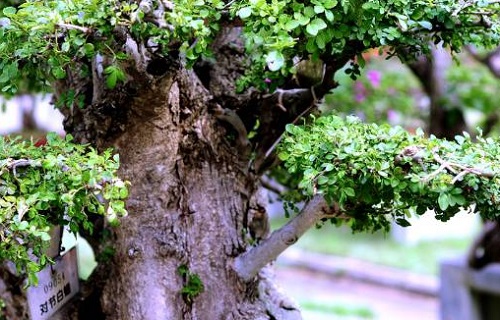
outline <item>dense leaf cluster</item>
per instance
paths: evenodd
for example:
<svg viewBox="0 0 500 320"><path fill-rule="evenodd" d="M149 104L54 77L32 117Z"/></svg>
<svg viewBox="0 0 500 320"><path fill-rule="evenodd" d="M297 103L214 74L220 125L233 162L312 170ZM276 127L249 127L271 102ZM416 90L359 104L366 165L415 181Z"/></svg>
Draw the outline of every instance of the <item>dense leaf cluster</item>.
<svg viewBox="0 0 500 320"><path fill-rule="evenodd" d="M350 0L315 0L307 1L285 0L270 1L259 0L240 1L237 14L244 20L247 40L247 48L251 51L256 64L260 70L255 71L260 74L266 65L270 71L293 72L293 58L311 55L324 61L334 60L343 55L351 56L358 55L359 62L363 63L360 53L367 49L387 46L393 55L398 55L404 59L409 58L416 54L428 52L429 42L440 43L456 52L466 44L472 43L487 46L498 43L499 26L498 21L499 4L492 1L478 1L470 2L446 0L435 1L419 0L382 0L376 1ZM349 69L351 73L356 69Z"/></svg>
<svg viewBox="0 0 500 320"><path fill-rule="evenodd" d="M468 135L456 137L455 141L440 140L432 136L427 139L421 130L414 136L400 127L392 127L385 125L365 124L355 117L326 116L316 119L312 124L303 126L289 125L278 155L290 173L301 178L298 185L300 192L293 194L294 200L311 198L314 194L323 194L329 203L337 203L348 218L344 220L356 231L388 229L393 218L402 226L410 225L405 217L415 214L422 214L430 209L434 210L437 219L446 221L464 208L479 212L484 218L494 219L500 211L500 144L498 139L480 137L474 143ZM332 219L337 223L340 219Z"/></svg>
<svg viewBox="0 0 500 320"><path fill-rule="evenodd" d="M172 50L181 52L186 59L186 64L190 65L200 56L207 53L207 48L213 36L213 32L218 30L217 22L225 5L221 0L177 1L174 7L161 9L153 6L153 1L142 1L141 5L128 1L79 0L73 1L46 0L42 1L27 1L16 7L4 7L0 15L0 55L0 88L3 95L12 95L24 90L31 91L47 89L51 82L67 77L68 68L74 68L76 62L93 58L97 55L111 57L111 61L106 64L104 72L107 77L107 85L111 90L118 82L126 80L120 61L127 59L123 36L129 32L138 43L148 43L152 46L161 48L161 54L168 54ZM90 75L90 69L80 71Z"/></svg>
<svg viewBox="0 0 500 320"><path fill-rule="evenodd" d="M124 199L128 196L127 184L115 176L119 166L119 158L108 150L101 154L89 147L72 143L69 135L63 139L54 134L49 134L47 140L47 144L38 147L31 142L5 138L0 141L0 262L10 261L15 264L19 272L26 273L29 277L30 283L36 283L35 273L50 261L43 251L49 246L50 238L48 231L52 225L66 225L75 233L82 229L92 233L93 225L90 219L92 214L105 215L112 224L116 224L118 217L126 214Z"/></svg>
<svg viewBox="0 0 500 320"><path fill-rule="evenodd" d="M498 43L498 15L500 4L496 1L477 1L375 0L317 0L306 1L286 0L246 0L225 2L221 0L132 1L76 0L29 0L19 6L19 1L8 1L13 6L4 6L0 14L0 81L1 94L9 95L24 90L46 89L49 82L66 77L68 70L78 61L90 60L99 54L110 58L105 64L108 88L112 88L126 79L120 62L126 59L124 41L128 33L136 42L158 49L156 54L180 53L187 65L192 65L199 57L210 56L209 46L222 24L242 25L248 54L252 62L250 72L242 78L239 87L254 86L267 87L270 79L272 88L279 85L287 75L294 72L294 58L306 58L310 55L332 63L341 56L351 58L357 54L362 64L361 54L365 49L389 46L392 53L404 57L419 52L426 52L430 42L441 42L456 52L465 44L472 43L486 46ZM357 73L357 68L350 68L350 72Z"/></svg>

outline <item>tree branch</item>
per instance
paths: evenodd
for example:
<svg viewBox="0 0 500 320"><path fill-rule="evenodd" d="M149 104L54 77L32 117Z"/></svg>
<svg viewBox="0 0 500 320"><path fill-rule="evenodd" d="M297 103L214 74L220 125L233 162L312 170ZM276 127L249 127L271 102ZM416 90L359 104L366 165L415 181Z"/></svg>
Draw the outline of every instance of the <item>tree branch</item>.
<svg viewBox="0 0 500 320"><path fill-rule="evenodd" d="M0 175L4 173L3 169L6 168L12 171L15 177L17 177L17 173L16 171L17 167L25 167L29 166L36 167L41 167L41 165L40 161L33 160L27 159L18 159L16 160L14 159L9 158L5 160L0 162Z"/></svg>
<svg viewBox="0 0 500 320"><path fill-rule="evenodd" d="M454 17L458 16L459 13L464 10L470 7L477 5L477 1L466 1L461 5L453 12L451 16ZM496 4L500 3L500 0L489 0L488 2L487 0L487 5Z"/></svg>
<svg viewBox="0 0 500 320"><path fill-rule="evenodd" d="M286 249L293 244L309 229L313 226L321 219L327 217L333 217L339 215L339 208L334 206L330 209L322 195L316 195L305 206L300 213L279 229L274 231L268 238L262 241L260 245L253 247L249 250L236 258L234 262L234 269L240 277L246 281L252 280L264 266L275 259Z"/></svg>
<svg viewBox="0 0 500 320"><path fill-rule="evenodd" d="M440 167L433 172L428 175L423 181L427 182L435 178L441 171L447 170L452 173L456 175L451 182L453 184L458 181L461 181L466 174L472 174L483 177L488 178L492 178L496 176L496 173L490 171L486 171L480 168L468 167L461 164L443 160L438 154L436 150L433 151L433 157L436 162L440 164ZM460 173L457 168L461 170Z"/></svg>
<svg viewBox="0 0 500 320"><path fill-rule="evenodd" d="M86 27L76 25L72 24L63 23L59 23L55 25L58 27L70 30L78 30L86 34L89 34L91 31L91 29Z"/></svg>
<svg viewBox="0 0 500 320"><path fill-rule="evenodd" d="M278 89L272 93L260 96L258 101L249 105L255 110L254 105L259 105L258 112L258 117L260 122L260 126L254 141L258 141L255 160L253 164L254 168L257 173L262 173L275 163L274 150L281 139L287 124L295 123L300 119L313 111L319 101L327 94L339 84L334 79L335 73L344 66L347 62L353 58L358 51L350 51L335 58L328 55L321 56L321 60L325 63L323 78L321 82L311 87L301 88ZM353 50L361 50L357 45L353 43Z"/></svg>
<svg viewBox="0 0 500 320"><path fill-rule="evenodd" d="M494 50L490 52L483 57L478 53L476 48L472 46L467 46L466 49L469 54L477 61L485 65L496 78L500 78L500 47L498 47Z"/></svg>
<svg viewBox="0 0 500 320"><path fill-rule="evenodd" d="M260 181L262 186L266 189L278 195L279 196L283 195L286 191L286 187L285 187L274 180L270 178L266 175L265 175L261 177Z"/></svg>

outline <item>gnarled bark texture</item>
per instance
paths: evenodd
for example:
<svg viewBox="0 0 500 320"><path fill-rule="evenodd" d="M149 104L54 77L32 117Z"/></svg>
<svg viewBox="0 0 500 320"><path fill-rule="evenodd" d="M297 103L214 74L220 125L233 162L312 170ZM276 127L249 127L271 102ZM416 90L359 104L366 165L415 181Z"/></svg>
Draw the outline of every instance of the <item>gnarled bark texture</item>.
<svg viewBox="0 0 500 320"><path fill-rule="evenodd" d="M121 175L133 183L128 204L129 215L114 232L112 244L116 253L101 272L105 272L101 296L102 312L106 319L226 319L268 319L270 312L258 294L259 280L245 282L238 278L231 267L232 259L246 250L246 228L251 197L255 190L255 176L249 169L248 155L250 150L241 149L236 136L233 140L229 135L238 134L212 112L225 90L219 86L201 82L194 70L185 70L177 59L169 60L155 61L157 69L166 70L158 75L139 74L131 81L137 87L134 96L113 107L120 116L111 116L109 128L105 128L97 117L82 110L82 117L87 123L104 133L91 137L88 127L74 133L83 140L88 139L100 146L113 145L121 157ZM190 275L199 277L204 289L190 294L183 291L191 286ZM206 80L217 81L208 74ZM183 267L189 274L180 274Z"/></svg>
<svg viewBox="0 0 500 320"><path fill-rule="evenodd" d="M129 213L118 228L110 229L101 221L96 221L96 231L87 237L101 262L90 280L85 283L80 297L64 312L59 315L59 319L134 319L301 319L297 306L283 295L273 282L271 267L261 267L271 261L292 242L278 235L256 245L275 247L262 250L273 254L254 263L258 250L251 250L251 245L266 237L266 214L257 192L260 175L274 162L273 148L287 125L311 110L317 100L335 86L333 75L355 52L350 51L338 58L322 57L326 64L326 74L323 82L312 88L295 88L269 93L251 90L237 95L234 84L247 67L239 27L224 26L213 43L214 60L199 61L193 69L185 69L182 58L172 49L168 56L160 56L152 52L125 31L117 30L115 49L125 48L132 58L121 65L127 75L127 82L112 90L106 89L103 69L109 62L106 56L98 56L92 61L82 61L91 72L86 75L76 69L67 70L69 77L54 87L55 99L69 90L84 98L85 108L72 107L64 109L66 130L82 143L89 143L100 149L112 146L121 155L121 177L132 182L130 197L127 203ZM309 225L302 226L300 233L285 233L294 239L326 213L319 209L320 213L306 212ZM23 306L23 292L18 292L19 308L11 308L19 319L27 317ZM239 272L236 261L254 264L244 276ZM257 120L260 124L253 140L248 142L247 132L256 126ZM15 280L3 276L5 286L16 286ZM0 287L0 295L5 296L16 291ZM263 226L263 230L249 230L254 226Z"/></svg>

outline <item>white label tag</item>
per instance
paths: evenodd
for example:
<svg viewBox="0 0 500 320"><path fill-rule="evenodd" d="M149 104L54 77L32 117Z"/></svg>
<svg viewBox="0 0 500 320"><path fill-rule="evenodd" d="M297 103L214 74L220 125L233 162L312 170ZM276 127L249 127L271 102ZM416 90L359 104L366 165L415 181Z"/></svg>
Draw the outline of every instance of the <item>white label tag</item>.
<svg viewBox="0 0 500 320"><path fill-rule="evenodd" d="M37 274L39 283L36 287L32 286L27 289L27 295L28 303L32 320L44 320L48 319L54 314L79 291L79 285L76 246L64 255L56 259L54 265L49 265L42 270Z"/></svg>

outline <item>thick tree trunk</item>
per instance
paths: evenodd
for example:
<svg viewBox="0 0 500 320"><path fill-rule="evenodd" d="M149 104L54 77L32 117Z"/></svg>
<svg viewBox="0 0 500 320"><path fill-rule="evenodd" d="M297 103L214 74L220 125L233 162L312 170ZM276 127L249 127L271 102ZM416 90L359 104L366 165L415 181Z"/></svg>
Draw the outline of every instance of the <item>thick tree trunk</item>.
<svg viewBox="0 0 500 320"><path fill-rule="evenodd" d="M168 57L159 57L124 33L117 32L116 51L125 47L131 59L121 65L127 76L127 82L112 90L106 89L103 68L108 63L106 57L97 56L93 61L81 61L91 73L90 77L76 70L67 70L69 76L54 87L55 99L70 90L83 99L85 107L71 106L62 110L65 114L65 127L79 142L91 144L101 149L111 146L121 155L121 177L133 183L127 205L129 213L118 228L111 229L100 221L96 221L94 234L86 236L98 256L99 265L89 281L84 283L81 295L65 312L59 315L59 319L115 319L119 320L192 319L301 319L297 306L283 295L273 282L272 268L263 265L270 262L308 228L329 213L324 202L315 200L301 216L300 229L293 223L264 242L257 241L266 236L265 230L251 230L256 226L266 226L267 215L257 193L260 175L274 160L273 149L286 125L310 111L316 101L336 85L332 75L352 56L351 52L337 59L329 58L323 82L312 88L298 88L266 94L250 90L243 94L235 94L236 80L243 74L247 65L238 27L229 26L220 31L212 46L215 58L211 61L201 61L191 70L184 68L182 60L173 49ZM23 293L13 290L20 285L4 276L4 282L0 282L0 296L8 298L9 306L23 306ZM254 139L248 142L247 133L258 121L259 125ZM20 320L27 315L23 308L9 308ZM266 247L255 250L250 243ZM273 253L259 258L259 252Z"/></svg>
<svg viewBox="0 0 500 320"><path fill-rule="evenodd" d="M257 318L265 313L261 305L248 303L256 290L256 283L244 283L237 278L231 268L231 259L245 250L243 220L253 188L245 163L223 142L221 133L214 131L216 119L207 112L208 95L196 80L192 72L183 71L175 76L176 81L165 79L160 86L143 94L132 102L131 108L140 110L146 105L155 104L155 114L149 119L134 118L115 144L121 156L123 177L133 182L132 192L128 202L130 214L116 231L115 250L112 272L102 296L104 312L112 319L200 319L209 316L215 319ZM186 278L178 272L184 265L190 273L198 275L204 286L203 292L192 298L182 294L183 287L188 285Z"/></svg>
<svg viewBox="0 0 500 320"><path fill-rule="evenodd" d="M95 75L92 90L92 108L67 111L66 127L82 142L90 142L101 148L113 146L120 155L122 177L132 182L130 197L127 202L129 214L113 232L113 236L107 244L112 246L114 253L108 261L102 262L88 287L92 287L91 303L99 298L103 310L82 316L82 311L94 307L84 303L79 318L134 319L296 319L301 317L296 306L281 295L270 278L272 273L268 268L249 281L240 278L233 269L233 260L248 249L248 227L259 177L250 168L250 150L234 122L217 116L217 110L239 109L242 100L227 97L233 90L235 75L227 71L236 68L223 54L236 54L221 49L218 59L221 64L200 70L187 70L175 59L147 60L142 74L139 60L127 71L130 77L126 90L111 94L102 88L97 88ZM222 47L231 45L230 31L213 44ZM94 241L95 247L102 251L106 247Z"/></svg>
<svg viewBox="0 0 500 320"><path fill-rule="evenodd" d="M246 216L255 187L255 176L248 169L248 152L238 152L235 141L228 140L220 122L209 110L211 96L194 72L180 68L175 72L166 74L151 87L141 83L139 92L128 104L129 111L120 134L115 134L112 140L102 141L115 147L121 158L122 177L132 182L131 194L128 203L129 216L123 219L112 240L114 256L95 278L105 277L101 300L103 313L106 319L265 319L279 316L274 309L289 308L288 313L294 313L295 307L283 303L280 297L273 297L278 304L270 308L268 298L259 294L260 278L245 282L236 275L232 267L232 260L247 248ZM204 288L188 294L193 275L201 280Z"/></svg>

